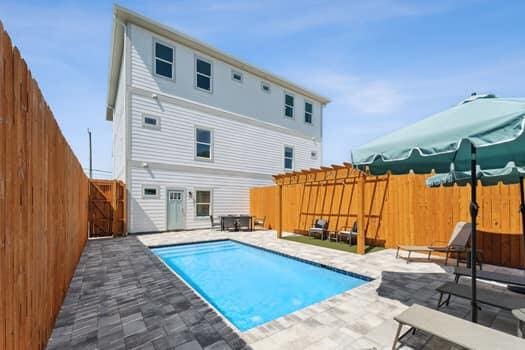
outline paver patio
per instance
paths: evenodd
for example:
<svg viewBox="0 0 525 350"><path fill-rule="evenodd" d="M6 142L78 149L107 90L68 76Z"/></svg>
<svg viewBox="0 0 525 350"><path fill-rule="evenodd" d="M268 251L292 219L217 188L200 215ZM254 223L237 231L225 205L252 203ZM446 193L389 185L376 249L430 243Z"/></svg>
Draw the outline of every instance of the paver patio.
<svg viewBox="0 0 525 350"><path fill-rule="evenodd" d="M103 241L90 241L84 252L49 343L48 349L64 348L68 345L90 348L143 348L164 349L168 348L209 349L247 348L260 349L380 349L391 347L396 327L393 317L414 303L435 307L438 299L435 289L439 284L453 279L449 272L453 269L433 262L407 262L395 258L395 251L390 249L368 254L364 256L277 239L274 231L230 233L211 230L199 230L144 235ZM217 239L230 238L287 254L369 276L376 279L359 287L245 332L241 334L189 288L143 245L148 246ZM510 313L485 305L479 315L480 323L513 334L516 330L516 321ZM405 339L403 349L445 349L456 348L441 340L419 332ZM470 306L467 301L453 298L449 307L441 310L460 317L470 318ZM489 266L483 268L518 273L522 271Z"/></svg>

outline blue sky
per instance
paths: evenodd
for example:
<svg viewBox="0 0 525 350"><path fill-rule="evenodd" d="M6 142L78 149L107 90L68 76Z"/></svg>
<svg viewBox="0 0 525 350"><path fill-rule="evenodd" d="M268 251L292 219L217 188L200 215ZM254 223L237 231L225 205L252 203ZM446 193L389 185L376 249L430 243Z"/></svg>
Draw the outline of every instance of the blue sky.
<svg viewBox="0 0 525 350"><path fill-rule="evenodd" d="M453 1L412 1L390 0L368 1L202 1L120 1L122 5L182 31L244 60L292 80L331 98L333 102L324 110L324 164L340 163L349 159L350 150L368 141L454 104L474 92L490 92L500 96L525 96L525 27L523 20L525 1L495 1L475 0ZM18 1L2 0L0 4L0 18L32 70L66 137L84 166L88 165L87 127L93 129L94 149L94 168L111 171L111 124L105 120L105 111L112 11L112 1Z"/></svg>

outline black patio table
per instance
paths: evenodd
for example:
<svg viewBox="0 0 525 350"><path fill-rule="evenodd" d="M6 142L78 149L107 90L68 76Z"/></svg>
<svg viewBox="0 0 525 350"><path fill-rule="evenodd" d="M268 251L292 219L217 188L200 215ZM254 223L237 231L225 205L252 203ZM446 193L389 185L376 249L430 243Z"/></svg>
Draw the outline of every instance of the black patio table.
<svg viewBox="0 0 525 350"><path fill-rule="evenodd" d="M253 231L253 217L248 215L229 215L225 216L221 216L221 231L233 229L234 231L238 231L242 229L246 229L249 231Z"/></svg>

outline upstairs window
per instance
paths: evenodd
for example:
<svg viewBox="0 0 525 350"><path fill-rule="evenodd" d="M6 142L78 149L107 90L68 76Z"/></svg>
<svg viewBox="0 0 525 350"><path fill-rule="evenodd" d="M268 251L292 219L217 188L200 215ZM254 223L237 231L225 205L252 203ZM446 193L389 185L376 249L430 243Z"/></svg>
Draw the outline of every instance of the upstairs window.
<svg viewBox="0 0 525 350"><path fill-rule="evenodd" d="M268 83L264 82L263 83L262 81L261 86L262 91L263 91L269 94L271 91L270 85Z"/></svg>
<svg viewBox="0 0 525 350"><path fill-rule="evenodd" d="M307 102L305 102L305 114L304 119L305 123L310 124L312 124L312 119L313 107L311 103Z"/></svg>
<svg viewBox="0 0 525 350"><path fill-rule="evenodd" d="M212 199L211 191L207 190L196 190L196 198L195 202L196 210L196 216L199 217L209 217L211 214L211 197Z"/></svg>
<svg viewBox="0 0 525 350"><path fill-rule="evenodd" d="M166 78L173 79L174 77L174 49L171 47L166 45L159 42L155 42L154 50L155 54L154 64L155 74Z"/></svg>
<svg viewBox="0 0 525 350"><path fill-rule="evenodd" d="M212 86L212 63L201 58L197 57L195 66L196 70L196 88L206 91L211 92Z"/></svg>
<svg viewBox="0 0 525 350"><path fill-rule="evenodd" d="M197 159L210 160L212 159L212 134L211 130L200 128L196 128L196 135L195 156Z"/></svg>
<svg viewBox="0 0 525 350"><path fill-rule="evenodd" d="M232 80L237 82L242 83L243 81L243 77L242 73L241 73L237 71L232 70Z"/></svg>
<svg viewBox="0 0 525 350"><path fill-rule="evenodd" d="M293 147L287 146L285 146L284 149L284 169L287 170L293 170L294 162L294 152Z"/></svg>
<svg viewBox="0 0 525 350"><path fill-rule="evenodd" d="M285 105L284 109L285 115L286 117L293 118L294 116L294 96L293 96L289 94L285 94Z"/></svg>

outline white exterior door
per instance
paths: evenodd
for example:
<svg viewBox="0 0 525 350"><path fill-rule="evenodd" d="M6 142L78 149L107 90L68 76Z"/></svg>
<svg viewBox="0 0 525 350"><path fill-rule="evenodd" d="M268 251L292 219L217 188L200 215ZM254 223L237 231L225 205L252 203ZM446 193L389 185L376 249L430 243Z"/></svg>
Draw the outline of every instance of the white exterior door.
<svg viewBox="0 0 525 350"><path fill-rule="evenodd" d="M167 229L172 230L185 229L184 220L185 222L184 213L184 191L178 190L168 190L168 194L167 213Z"/></svg>

